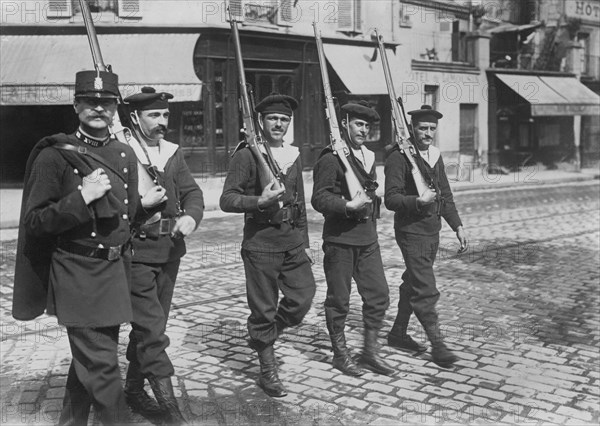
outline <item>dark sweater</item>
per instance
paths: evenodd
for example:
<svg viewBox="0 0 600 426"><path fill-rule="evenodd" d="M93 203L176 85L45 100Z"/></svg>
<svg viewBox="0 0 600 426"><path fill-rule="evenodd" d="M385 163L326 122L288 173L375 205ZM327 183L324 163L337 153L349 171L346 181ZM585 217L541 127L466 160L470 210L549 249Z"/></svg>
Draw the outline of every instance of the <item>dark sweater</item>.
<svg viewBox="0 0 600 426"><path fill-rule="evenodd" d="M345 207L347 202L352 198L348 189L341 162L331 150L325 150L314 167L314 184L311 202L315 210L323 214L325 218L323 229L323 240L327 242L357 246L366 246L377 241L376 219L370 218L363 222L347 215ZM367 176L372 180L376 181L375 170L375 164ZM365 176L358 176L361 181Z"/></svg>
<svg viewBox="0 0 600 426"><path fill-rule="evenodd" d="M258 201L263 189L257 171L256 161L249 148L245 147L237 150L230 162L229 169L220 200L220 208L226 212L245 213L245 222L242 249L260 252L283 252L302 246L309 249L309 244L303 186L301 157L299 155L284 177L285 192L281 200L284 207L296 203L300 209L300 216L293 225L288 222L284 222L278 225L273 225L265 222L270 217L277 212L280 206L276 203L261 212L258 208Z"/></svg>
<svg viewBox="0 0 600 426"><path fill-rule="evenodd" d="M387 159L385 165L385 195L384 200L386 208L395 212L394 221L396 230L408 233L427 235L437 234L441 229L441 218L433 211L433 206L418 209L417 204L418 193L411 172L411 166L407 158L395 147ZM422 166L434 180L443 200L441 215L454 231L462 224L454 202L453 197L445 171L443 160L441 156L432 169L424 160Z"/></svg>
<svg viewBox="0 0 600 426"><path fill-rule="evenodd" d="M164 172L159 172L161 176L161 182L166 191L167 201L161 213L162 218L174 218L178 216L179 212L177 205L178 200L185 215L191 216L198 226L203 216L204 206L203 193L193 178L185 161L182 151L178 149L165 165ZM140 239L137 235L133 239L134 255L132 261L142 263L163 263L181 258L186 253L186 246L183 238L173 238L169 235L163 235L157 238L149 238Z"/></svg>

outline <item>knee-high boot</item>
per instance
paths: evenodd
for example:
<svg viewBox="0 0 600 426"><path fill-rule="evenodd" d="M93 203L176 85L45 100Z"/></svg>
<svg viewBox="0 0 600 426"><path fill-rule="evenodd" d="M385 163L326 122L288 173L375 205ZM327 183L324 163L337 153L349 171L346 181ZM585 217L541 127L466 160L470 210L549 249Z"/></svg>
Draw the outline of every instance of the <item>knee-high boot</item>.
<svg viewBox="0 0 600 426"><path fill-rule="evenodd" d="M350 376L354 376L356 377L361 376L365 373L353 360L346 345L345 333L342 331L338 333L332 333L330 337L334 354L333 359L333 367Z"/></svg>
<svg viewBox="0 0 600 426"><path fill-rule="evenodd" d="M410 336L407 333L410 318L413 312L413 309L410 303L410 296L401 290L398 305L398 312L393 326L387 338L388 344L390 346L398 349L420 353L426 351L427 347L417 342Z"/></svg>
<svg viewBox="0 0 600 426"><path fill-rule="evenodd" d="M151 417L153 418L161 415L162 411L157 403L152 397L148 395L144 389L144 377L140 370L139 363L134 361L129 363L127 371L124 391L126 401L132 411L140 414L146 417Z"/></svg>
<svg viewBox="0 0 600 426"><path fill-rule="evenodd" d="M287 392L280 380L278 376L277 366L275 356L273 344L271 344L257 350L260 366L260 371L259 386L264 390L266 394L272 397L283 397L287 395Z"/></svg>
<svg viewBox="0 0 600 426"><path fill-rule="evenodd" d="M360 357L360 364L364 367L376 373L386 375L390 375L395 371L388 364L379 357L379 346L377 340L377 330L366 328L364 330L364 346L363 351Z"/></svg>
<svg viewBox="0 0 600 426"><path fill-rule="evenodd" d="M434 313L427 315L422 322L422 324L432 345L431 354L433 362L438 365L445 368L449 367L459 359L453 352L451 352L443 341L443 339L439 323L437 314L435 311Z"/></svg>
<svg viewBox="0 0 600 426"><path fill-rule="evenodd" d="M187 424L180 410L176 399L174 393L170 377L156 378L158 377L148 377L150 384L159 406L163 412L163 423L169 425L180 425Z"/></svg>

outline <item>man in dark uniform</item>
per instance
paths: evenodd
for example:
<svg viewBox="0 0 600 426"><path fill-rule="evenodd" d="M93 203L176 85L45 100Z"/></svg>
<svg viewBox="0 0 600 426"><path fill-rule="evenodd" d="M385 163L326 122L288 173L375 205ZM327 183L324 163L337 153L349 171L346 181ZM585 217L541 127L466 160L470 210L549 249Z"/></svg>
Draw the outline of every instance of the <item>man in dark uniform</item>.
<svg viewBox="0 0 600 426"><path fill-rule="evenodd" d="M366 190L366 195L351 194L344 175L345 171L337 155L329 148L325 148L314 169L314 186L312 198L312 206L326 217L323 230L324 269L328 286L325 304L326 320L334 354L333 366L345 374L359 376L365 373L354 361L346 345L344 330L349 308L352 277L363 300L364 346L360 360L361 365L376 373L388 375L394 371L378 355L377 333L381 329L386 310L389 305L389 289L384 273L376 227L380 201L376 194L375 154L364 146L372 123L379 120L379 114L364 101L359 103L349 103L341 107L343 116L342 121L343 135L349 148L348 160L353 172Z"/></svg>
<svg viewBox="0 0 600 426"><path fill-rule="evenodd" d="M165 332L181 257L186 253L184 238L196 229L202 219L204 210L203 193L191 175L179 146L164 139L167 132L169 117L169 99L174 98L170 93L156 92L152 87L143 87L142 91L125 99L129 105L136 138L129 138L129 143L138 158L139 193L143 195L153 186L159 185L165 188L163 209L133 230L132 297L133 318L127 357L130 362L128 367L125 388L127 402L133 410L150 417L160 414L168 424L179 424L184 421L173 392L171 377L175 372L166 351L170 341ZM144 391L144 378L148 378L159 405ZM146 199L142 196L142 205L146 207Z"/></svg>
<svg viewBox="0 0 600 426"><path fill-rule="evenodd" d="M260 113L264 134L274 160L282 171L283 187L278 190L273 189L274 181L265 185L260 182L256 159L244 141L236 150L230 162L229 170L220 200L221 210L228 212L245 213L245 222L241 253L245 268L248 305L251 311L248 321L250 345L258 354L261 370L259 384L269 396L284 397L287 393L278 376L273 344L284 328L300 324L310 307L316 289L311 267L304 196L301 159L298 148L285 143L283 139L289 126L293 110L297 108L297 101L290 96L271 94L256 106L256 111ZM279 290L284 297L278 301Z"/></svg>
<svg viewBox="0 0 600 426"><path fill-rule="evenodd" d="M44 138L34 148L27 162L18 244L13 305L13 317L22 320L32 320L45 311L57 316L58 322L66 327L73 357L68 374L63 409L58 424L86 425L92 403L103 424L120 424L128 420L129 414L121 384L117 355L119 324L131 321L132 315L129 282L131 253L130 242L130 223L138 213L145 214L139 205L136 158L130 148L116 141L108 130L117 109L118 87L117 75L100 71L81 71L76 74L74 108L80 122L77 132L67 135L62 133ZM157 191L148 197L156 200Z"/></svg>
<svg viewBox="0 0 600 426"><path fill-rule="evenodd" d="M406 266L401 286L397 317L388 337L388 345L401 349L420 352L426 349L412 339L407 333L410 317L413 311L424 328L432 346L432 359L438 365L446 367L456 362L457 358L443 343L437 312L435 307L440 294L436 287L433 265L438 250L442 216L456 234L462 251L467 249L468 241L455 205L439 149L432 145L441 113L424 104L419 110L411 111L413 135L411 141L419 152L414 158L423 176L431 182L432 188L419 195L406 154L401 152L396 145L387 158L385 168L385 206L396 213L394 218L396 240L402 252Z"/></svg>

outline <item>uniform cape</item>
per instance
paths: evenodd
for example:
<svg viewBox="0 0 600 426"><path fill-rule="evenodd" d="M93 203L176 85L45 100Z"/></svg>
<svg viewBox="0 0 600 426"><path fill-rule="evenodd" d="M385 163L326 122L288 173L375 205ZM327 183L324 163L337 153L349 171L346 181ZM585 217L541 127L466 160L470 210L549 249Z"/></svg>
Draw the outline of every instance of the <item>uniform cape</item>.
<svg viewBox="0 0 600 426"><path fill-rule="evenodd" d="M16 320L32 320L43 314L48 307L48 313L53 314L53 306L47 306L47 299L49 275L51 259L56 243L56 236L51 235L40 237L28 234L24 224L27 204L31 188L30 178L35 160L42 150L57 143L69 143L69 137L63 133L46 137L35 145L27 161L24 179L24 187L21 206L15 267L12 314ZM96 217L103 218L113 217L119 211L114 207L118 202L111 193L90 204ZM90 174L93 170L82 154L61 149L59 151L70 165L82 173L82 177Z"/></svg>

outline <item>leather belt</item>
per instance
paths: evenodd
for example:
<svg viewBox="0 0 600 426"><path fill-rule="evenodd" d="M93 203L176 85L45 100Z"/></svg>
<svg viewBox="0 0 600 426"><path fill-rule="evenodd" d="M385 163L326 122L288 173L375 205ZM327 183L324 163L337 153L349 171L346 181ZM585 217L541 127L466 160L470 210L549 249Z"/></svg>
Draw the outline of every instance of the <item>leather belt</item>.
<svg viewBox="0 0 600 426"><path fill-rule="evenodd" d="M137 234L141 239L145 239L146 237L155 238L166 235L171 235L172 232L176 223L176 218L164 218L150 224L144 224L139 227Z"/></svg>
<svg viewBox="0 0 600 426"><path fill-rule="evenodd" d="M298 213L294 213L299 209L293 205L288 205L283 207L271 215L270 217L268 216L252 213L247 216L248 220L251 220L259 224L265 224L278 225L285 222L289 222L293 224L297 219Z"/></svg>
<svg viewBox="0 0 600 426"><path fill-rule="evenodd" d="M57 247L67 252L83 256L102 259L110 261L115 261L121 258L126 251L130 246L130 242L121 245L104 248L88 246L70 241L59 241Z"/></svg>

